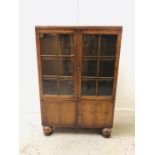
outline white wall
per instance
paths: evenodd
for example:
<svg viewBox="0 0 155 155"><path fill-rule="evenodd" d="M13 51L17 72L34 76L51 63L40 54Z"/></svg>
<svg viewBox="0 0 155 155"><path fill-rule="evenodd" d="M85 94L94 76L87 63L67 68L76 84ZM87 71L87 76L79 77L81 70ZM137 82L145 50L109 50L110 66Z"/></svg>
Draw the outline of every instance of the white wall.
<svg viewBox="0 0 155 155"><path fill-rule="evenodd" d="M78 0L80 1L74 0L21 0L20 5L20 103L22 112L40 112L39 100L39 96L37 66L36 52L35 33L34 25L119 25L123 26L123 34L120 61L117 90L116 105L116 109L134 109L134 0Z"/></svg>

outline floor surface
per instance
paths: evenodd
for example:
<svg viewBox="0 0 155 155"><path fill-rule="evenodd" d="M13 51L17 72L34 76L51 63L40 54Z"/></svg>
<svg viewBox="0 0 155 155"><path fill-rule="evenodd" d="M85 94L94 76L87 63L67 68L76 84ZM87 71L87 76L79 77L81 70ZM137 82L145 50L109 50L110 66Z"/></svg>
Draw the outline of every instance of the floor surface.
<svg viewBox="0 0 155 155"><path fill-rule="evenodd" d="M115 116L114 125L111 138L106 139L100 135L100 130L96 129L82 129L60 128L56 128L53 134L49 136L45 136L42 132L42 128L40 124L40 114L27 114L21 117L20 136L20 154L23 155L134 155L135 146L134 139L134 111L116 111Z"/></svg>

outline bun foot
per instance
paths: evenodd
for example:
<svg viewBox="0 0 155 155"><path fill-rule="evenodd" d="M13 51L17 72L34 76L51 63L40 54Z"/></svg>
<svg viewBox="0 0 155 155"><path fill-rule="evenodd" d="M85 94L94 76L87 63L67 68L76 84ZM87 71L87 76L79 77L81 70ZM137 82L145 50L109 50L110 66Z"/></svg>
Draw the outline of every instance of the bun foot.
<svg viewBox="0 0 155 155"><path fill-rule="evenodd" d="M45 135L49 135L53 133L53 127L43 126L43 131Z"/></svg>
<svg viewBox="0 0 155 155"><path fill-rule="evenodd" d="M101 131L102 136L106 138L112 137L111 136L111 132L113 131L109 128L103 128Z"/></svg>

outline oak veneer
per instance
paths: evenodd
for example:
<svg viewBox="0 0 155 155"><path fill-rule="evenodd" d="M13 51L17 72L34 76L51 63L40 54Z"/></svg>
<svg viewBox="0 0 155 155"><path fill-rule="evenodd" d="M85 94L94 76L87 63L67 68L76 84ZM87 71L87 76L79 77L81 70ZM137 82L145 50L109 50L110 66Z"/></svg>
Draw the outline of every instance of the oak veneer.
<svg viewBox="0 0 155 155"><path fill-rule="evenodd" d="M48 135L53 132L53 127L70 127L93 128L100 128L103 136L107 138L111 136L111 130L113 126L113 122L115 101L116 90L119 61L121 41L122 27L103 26L101 27L93 26L95 27L76 27L44 26L35 26L36 34L37 56L38 65L39 85L40 95L41 115L44 134Z"/></svg>

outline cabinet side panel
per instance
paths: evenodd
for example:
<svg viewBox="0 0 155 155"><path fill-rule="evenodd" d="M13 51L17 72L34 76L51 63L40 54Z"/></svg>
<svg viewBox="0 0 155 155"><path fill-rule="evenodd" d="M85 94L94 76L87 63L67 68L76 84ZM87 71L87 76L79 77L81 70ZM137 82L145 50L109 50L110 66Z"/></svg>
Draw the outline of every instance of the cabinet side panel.
<svg viewBox="0 0 155 155"><path fill-rule="evenodd" d="M40 47L39 34L38 30L36 28L36 41L37 55L37 59L38 69L38 73L39 87L40 99L42 96L42 76L41 65L40 52Z"/></svg>
<svg viewBox="0 0 155 155"><path fill-rule="evenodd" d="M117 42L116 51L116 55L115 66L114 77L113 92L112 91L113 97L114 102L115 100L116 92L117 80L118 74L119 62L120 54L121 44L122 30L118 33L117 38Z"/></svg>
<svg viewBox="0 0 155 155"><path fill-rule="evenodd" d="M37 59L38 73L38 77L39 89L40 103L41 118L41 121L44 122L44 120L43 116L44 110L42 106L42 103L41 98L43 93L42 92L42 75L41 66L40 51L40 45L39 36L39 32L37 28L35 28L36 42L36 46L37 52L36 50L37 54Z"/></svg>

